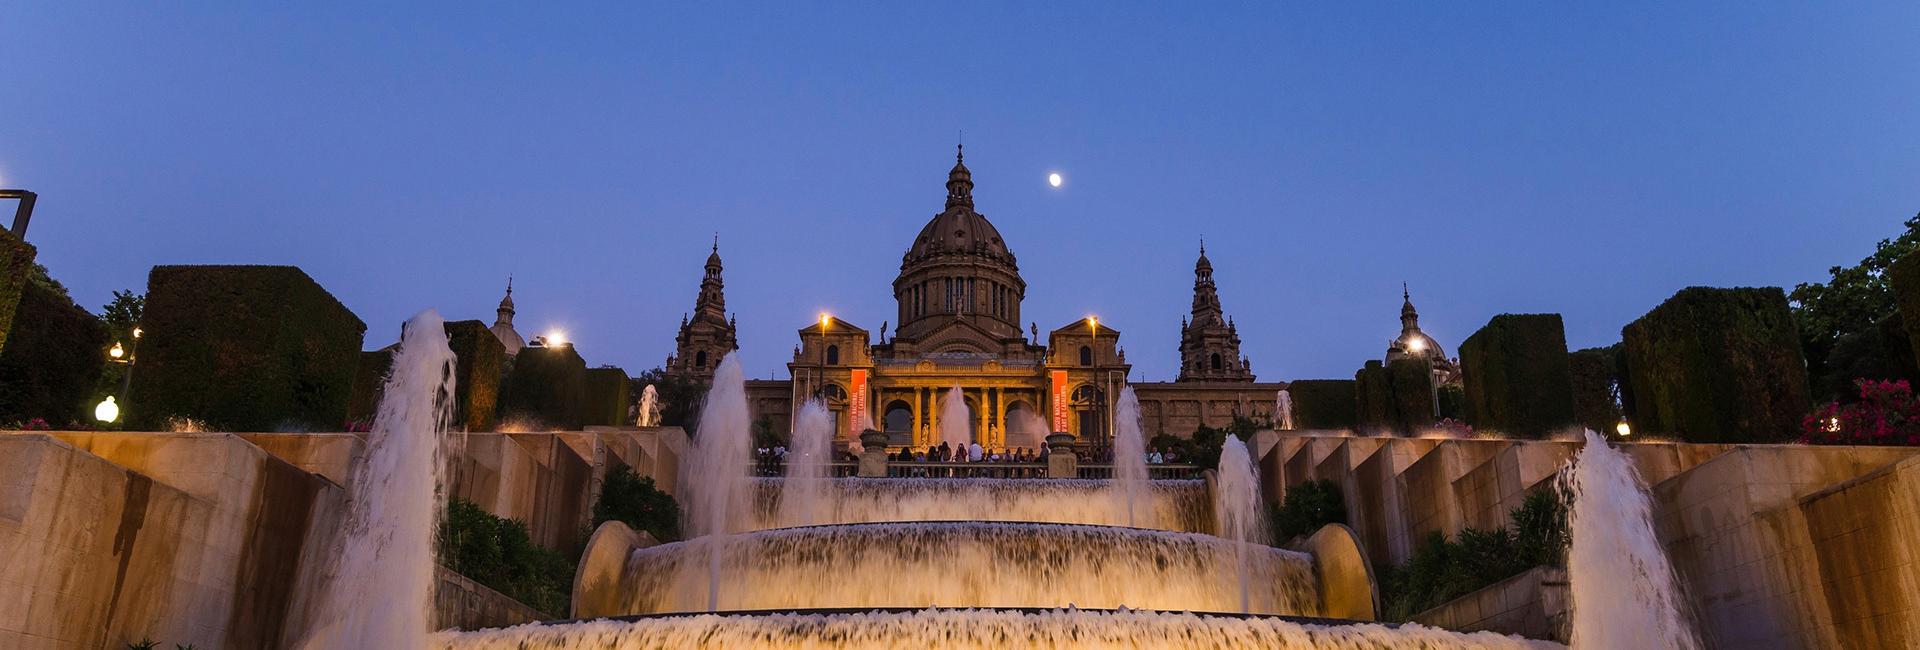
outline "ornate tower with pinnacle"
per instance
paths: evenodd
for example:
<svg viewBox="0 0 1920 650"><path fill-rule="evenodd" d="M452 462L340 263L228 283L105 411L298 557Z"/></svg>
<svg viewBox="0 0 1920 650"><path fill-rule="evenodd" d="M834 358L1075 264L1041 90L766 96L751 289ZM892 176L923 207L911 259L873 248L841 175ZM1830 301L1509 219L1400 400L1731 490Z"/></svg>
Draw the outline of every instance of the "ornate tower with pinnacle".
<svg viewBox="0 0 1920 650"><path fill-rule="evenodd" d="M699 292L691 320L684 316L676 340L676 352L667 360L666 371L671 374L702 378L710 377L722 358L738 348L735 323L726 314L722 274L723 266L717 248L717 234L705 264Z"/></svg>
<svg viewBox="0 0 1920 650"><path fill-rule="evenodd" d="M1213 276L1213 270L1202 241L1195 269L1194 293L1190 318L1182 327L1181 342L1181 371L1176 381L1187 382L1200 381L1251 382L1256 380L1248 361L1240 355L1240 340L1232 320L1224 315Z"/></svg>
<svg viewBox="0 0 1920 650"><path fill-rule="evenodd" d="M496 321L489 329L502 344L509 357L515 356L525 345L525 339L515 330L513 322L516 311L512 296L512 280L510 276L507 286L505 295L498 305Z"/></svg>

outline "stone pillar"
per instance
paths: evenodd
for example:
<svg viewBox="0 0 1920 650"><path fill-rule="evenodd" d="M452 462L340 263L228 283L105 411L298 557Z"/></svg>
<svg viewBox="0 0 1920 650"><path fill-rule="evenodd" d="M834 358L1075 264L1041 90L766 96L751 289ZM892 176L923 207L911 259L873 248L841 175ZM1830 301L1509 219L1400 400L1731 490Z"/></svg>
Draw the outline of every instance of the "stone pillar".
<svg viewBox="0 0 1920 650"><path fill-rule="evenodd" d="M1046 441L1049 452L1047 462L1049 478L1077 478L1077 457L1074 453L1072 446L1074 439L1072 434L1063 431L1053 433L1047 436Z"/></svg>
<svg viewBox="0 0 1920 650"><path fill-rule="evenodd" d="M871 429L867 429L859 435L863 445L863 450L858 462L858 476L862 478L883 478L887 476L888 470L887 437L885 433Z"/></svg>

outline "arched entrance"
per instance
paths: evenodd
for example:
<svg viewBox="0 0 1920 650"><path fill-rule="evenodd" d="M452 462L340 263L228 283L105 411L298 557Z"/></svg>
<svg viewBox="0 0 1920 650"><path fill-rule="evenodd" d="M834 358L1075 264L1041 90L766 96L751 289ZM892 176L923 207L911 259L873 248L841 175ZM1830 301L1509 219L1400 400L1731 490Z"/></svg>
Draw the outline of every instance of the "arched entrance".
<svg viewBox="0 0 1920 650"><path fill-rule="evenodd" d="M913 428L913 419L911 407L907 402L900 400L894 400L887 404L884 411L882 427L888 436L888 444L903 446L912 444Z"/></svg>

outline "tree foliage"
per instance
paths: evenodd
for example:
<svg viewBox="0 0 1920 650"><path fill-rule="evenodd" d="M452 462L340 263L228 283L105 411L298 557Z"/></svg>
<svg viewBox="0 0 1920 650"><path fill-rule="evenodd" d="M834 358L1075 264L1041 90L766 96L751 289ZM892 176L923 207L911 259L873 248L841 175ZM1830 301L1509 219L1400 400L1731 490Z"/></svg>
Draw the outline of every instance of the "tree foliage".
<svg viewBox="0 0 1920 650"><path fill-rule="evenodd" d="M574 563L561 553L534 544L524 522L495 516L469 501L454 499L449 503L446 518L439 531L439 557L442 564L451 570L546 614L560 616L570 613L571 586L575 570Z"/></svg>
<svg viewBox="0 0 1920 650"><path fill-rule="evenodd" d="M1378 571L1387 620L1399 621L1538 566L1563 566L1570 537L1566 526L1566 509L1560 492L1554 488L1531 492L1524 502L1509 513L1510 526L1491 530L1465 529L1452 541L1435 531L1422 540L1407 564Z"/></svg>
<svg viewBox="0 0 1920 650"><path fill-rule="evenodd" d="M601 523L612 520L620 521L636 531L645 531L662 543L680 540L680 509L673 497L659 490L651 477L642 477L626 466L621 466L608 473L603 485L601 495L594 507L593 526L597 528Z"/></svg>
<svg viewBox="0 0 1920 650"><path fill-rule="evenodd" d="M1347 523L1347 515L1339 483L1331 480L1302 482L1289 488L1281 505L1275 507L1269 518L1274 541L1283 542L1298 536L1311 534L1326 524Z"/></svg>
<svg viewBox="0 0 1920 650"><path fill-rule="evenodd" d="M1899 236L1878 242L1873 253L1851 267L1830 267L1828 280L1823 283L1799 283L1788 295L1812 380L1810 385L1819 400L1840 397L1836 388L1848 385L1853 377L1829 377L1835 370L1830 364L1831 357L1844 337L1869 335L1879 322L1895 313L1896 302L1887 271L1892 264L1901 257L1920 248L1920 213L1904 222L1904 229Z"/></svg>
<svg viewBox="0 0 1920 650"><path fill-rule="evenodd" d="M145 300L143 295L128 291L114 291L112 300L101 308L100 318L108 327L115 340L126 340L131 338L132 330L139 324L144 308Z"/></svg>

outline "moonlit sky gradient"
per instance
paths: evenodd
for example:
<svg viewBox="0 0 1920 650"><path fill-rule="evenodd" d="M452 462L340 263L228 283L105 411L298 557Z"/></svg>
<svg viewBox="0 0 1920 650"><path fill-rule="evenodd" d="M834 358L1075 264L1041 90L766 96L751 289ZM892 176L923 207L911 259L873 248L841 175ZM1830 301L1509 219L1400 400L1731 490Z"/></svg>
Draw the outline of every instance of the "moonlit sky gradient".
<svg viewBox="0 0 1920 650"><path fill-rule="evenodd" d="M298 264L369 323L368 349L393 341L403 319L422 308L490 322L507 275L515 276L522 333L563 326L591 364L618 364L635 373L660 363L693 300L711 235L718 234L749 376L782 376L796 333L824 309L871 330L896 318L889 285L910 240L941 204L957 132L964 130L978 204L1016 251L1029 286L1024 313L1045 331L1091 313L1120 330L1137 379L1171 379L1198 239L1205 236L1224 302L1262 379L1347 377L1397 333L1400 281L1410 282L1426 328L1450 350L1497 312L1562 312L1574 348L1615 342L1620 327L1684 285L1785 285L1822 278L1830 265L1855 262L1920 208L1920 3L1413 3L1385 6L1247 6L1230 14L1102 3L734 6L612 3L590 8L452 3L165 3L122 6L45 1L8 6L0 26L0 184L41 193L29 240L81 304L97 309L114 289L141 288L155 263Z"/></svg>

